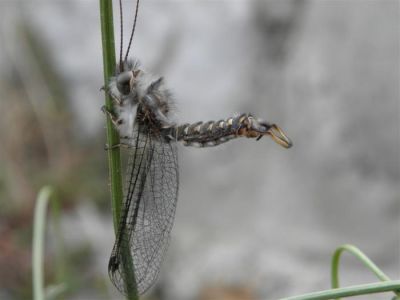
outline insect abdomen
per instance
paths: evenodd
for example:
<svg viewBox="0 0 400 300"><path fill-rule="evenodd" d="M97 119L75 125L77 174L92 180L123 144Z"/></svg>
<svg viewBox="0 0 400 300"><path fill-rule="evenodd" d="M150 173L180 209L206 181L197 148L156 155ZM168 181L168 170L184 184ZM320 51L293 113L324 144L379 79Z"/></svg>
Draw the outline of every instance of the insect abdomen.
<svg viewBox="0 0 400 300"><path fill-rule="evenodd" d="M231 117L225 120L203 122L199 122L191 124L184 124L176 127L176 139L183 142L184 145L189 146L195 146L204 147L215 146L240 136L255 137L258 136L249 136L249 131L256 121L250 114L243 114L236 117Z"/></svg>

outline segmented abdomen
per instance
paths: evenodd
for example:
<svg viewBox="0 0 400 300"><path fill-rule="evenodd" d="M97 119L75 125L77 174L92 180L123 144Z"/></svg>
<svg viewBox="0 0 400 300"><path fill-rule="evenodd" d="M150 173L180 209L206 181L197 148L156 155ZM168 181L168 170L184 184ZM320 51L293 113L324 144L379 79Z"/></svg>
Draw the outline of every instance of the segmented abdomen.
<svg viewBox="0 0 400 300"><path fill-rule="evenodd" d="M175 127L175 136L176 140L180 141L187 146L195 146L204 147L215 146L241 136L254 138L258 138L262 136L262 132L268 131L268 126L261 123L249 114L242 114L235 117L231 117L225 120L203 122L199 122L192 124L185 124Z"/></svg>

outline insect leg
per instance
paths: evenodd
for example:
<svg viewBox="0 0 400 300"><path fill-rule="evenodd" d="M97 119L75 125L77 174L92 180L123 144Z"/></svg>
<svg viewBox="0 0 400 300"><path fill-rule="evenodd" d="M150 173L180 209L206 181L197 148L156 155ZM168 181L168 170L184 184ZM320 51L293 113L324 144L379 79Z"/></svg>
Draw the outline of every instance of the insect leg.
<svg viewBox="0 0 400 300"><path fill-rule="evenodd" d="M118 118L118 117L113 114L114 113L110 111L105 107L107 106L102 106L101 111L106 114L111 120L114 126L117 128L122 124L122 120Z"/></svg>
<svg viewBox="0 0 400 300"><path fill-rule="evenodd" d="M115 102L120 105L121 105L121 101L120 97L116 96L109 87L105 86L104 86L99 90L102 90L108 94L112 99Z"/></svg>
<svg viewBox="0 0 400 300"><path fill-rule="evenodd" d="M118 148L124 148L128 149L131 148L135 148L135 146L129 143L125 142L120 142L120 143L110 146L107 144L105 145L105 149L106 151L111 150Z"/></svg>

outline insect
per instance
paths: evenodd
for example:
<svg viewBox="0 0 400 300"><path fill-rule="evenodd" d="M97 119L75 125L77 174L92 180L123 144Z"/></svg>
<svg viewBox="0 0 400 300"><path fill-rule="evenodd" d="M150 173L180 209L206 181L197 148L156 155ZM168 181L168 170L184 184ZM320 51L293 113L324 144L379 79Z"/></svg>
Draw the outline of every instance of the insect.
<svg viewBox="0 0 400 300"><path fill-rule="evenodd" d="M119 133L121 141L119 145L128 148L129 153L124 200L121 212L116 239L109 262L108 269L111 280L118 290L126 295L133 287L142 295L156 280L168 245L173 224L177 201L179 180L177 149L177 141L187 146L209 147L218 145L239 137L254 138L258 140L264 136L269 136L280 145L289 149L293 144L278 126L261 120L249 114L243 114L223 120L177 125L170 117L173 103L171 94L165 86L164 79L147 73L136 60L129 60L128 55L136 23L139 2L137 0L134 24L124 61L122 57L122 43L121 41L120 61L115 74L103 89L113 98L113 110L109 111L103 106L104 113L108 116ZM135 282L126 281L129 272L134 274ZM120 1L120 12L122 25L122 9ZM126 257L127 252L131 259Z"/></svg>

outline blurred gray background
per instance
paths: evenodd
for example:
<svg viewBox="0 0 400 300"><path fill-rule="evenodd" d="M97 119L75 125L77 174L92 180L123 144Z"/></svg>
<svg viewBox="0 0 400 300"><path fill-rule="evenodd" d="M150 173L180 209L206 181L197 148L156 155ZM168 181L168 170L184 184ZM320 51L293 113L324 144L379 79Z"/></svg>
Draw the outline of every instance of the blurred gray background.
<svg viewBox="0 0 400 300"><path fill-rule="evenodd" d="M331 255L338 245L349 243L358 246L394 280L400 276L399 202L400 198L399 2L388 0L309 1L181 0L142 0L132 52L147 70L164 76L176 99L176 118L180 123L222 119L241 112L249 112L281 126L295 143L292 149L284 150L269 140L238 140L213 148L200 149L180 147L180 193L171 243L158 283L145 299L273 299L329 288ZM104 117L100 110L105 98L99 90L103 82L98 0L50 1L1 0L0 5L0 108L3 113L0 123L0 215L0 299L31 299L30 248L32 212L36 193L41 186L50 183L59 190L62 207L62 235L49 225L45 283L56 282L55 260L58 237L64 238L63 256L65 261L62 278L70 288L64 299L123 299L107 278L107 263L114 239L107 181ZM359 262L345 254L341 272L342 286L377 281ZM134 14L134 1L126 0L124 4L126 43ZM115 7L116 44L119 45L119 18ZM359 299L389 299L391 295L371 295Z"/></svg>

